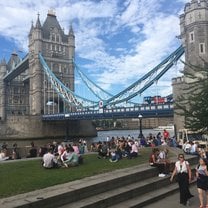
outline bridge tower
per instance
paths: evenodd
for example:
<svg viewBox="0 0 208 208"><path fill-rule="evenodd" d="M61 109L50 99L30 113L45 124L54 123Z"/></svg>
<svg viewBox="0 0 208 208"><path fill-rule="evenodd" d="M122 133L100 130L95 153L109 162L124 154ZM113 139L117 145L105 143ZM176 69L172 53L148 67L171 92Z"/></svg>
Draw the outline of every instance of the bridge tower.
<svg viewBox="0 0 208 208"><path fill-rule="evenodd" d="M4 59L2 59L0 63L0 120L5 120L6 114L6 99L5 92L6 94L5 82L3 81L3 77L5 76L7 71L7 67L6 60Z"/></svg>
<svg viewBox="0 0 208 208"><path fill-rule="evenodd" d="M184 12L180 17L180 28L181 32L180 37L185 50L185 62L198 66L203 66L203 61L201 59L208 60L208 0L192 0L185 5ZM184 91L183 89L188 87L188 83L191 81L185 76L181 77L174 78L172 82L174 99L177 100L178 96L182 95ZM184 128L185 118L176 114L174 116L174 121L178 128ZM184 70L192 70L188 66L184 66Z"/></svg>
<svg viewBox="0 0 208 208"><path fill-rule="evenodd" d="M54 11L49 10L47 17L45 21L42 26L39 17L39 13L34 27L32 23L31 29L29 35L29 61L30 93L30 115L39 115L45 113L58 113L63 112L67 107L64 103L54 91L48 81L44 75L39 59L38 54L41 53L45 59L49 67L62 82L73 91L74 89L74 67L73 62L75 50L75 38L72 26L70 27L68 35L65 34L59 23L57 19Z"/></svg>

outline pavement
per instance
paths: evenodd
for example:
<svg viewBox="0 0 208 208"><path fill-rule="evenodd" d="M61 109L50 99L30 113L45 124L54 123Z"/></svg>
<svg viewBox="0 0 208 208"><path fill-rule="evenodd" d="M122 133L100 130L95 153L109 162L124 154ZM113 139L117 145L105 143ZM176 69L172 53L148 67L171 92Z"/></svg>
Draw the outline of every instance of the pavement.
<svg viewBox="0 0 208 208"><path fill-rule="evenodd" d="M197 190L196 184L193 185L191 185L190 190L190 191L194 196L194 197L190 199L190 204L186 206L180 204L179 201L179 191L174 194L173 194L170 196L166 197L163 199L149 205L142 208L181 208L185 207L194 208L199 208L199 202Z"/></svg>

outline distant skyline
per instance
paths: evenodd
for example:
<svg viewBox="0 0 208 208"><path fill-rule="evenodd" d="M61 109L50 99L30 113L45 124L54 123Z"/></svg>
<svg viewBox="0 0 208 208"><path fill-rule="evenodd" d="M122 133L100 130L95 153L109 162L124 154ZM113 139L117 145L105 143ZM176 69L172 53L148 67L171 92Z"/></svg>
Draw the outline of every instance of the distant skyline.
<svg viewBox="0 0 208 208"><path fill-rule="evenodd" d="M87 0L39 0L35 1L29 0L20 0L16 1L12 0L0 0L1 13L0 14L0 60L5 57L8 62L10 55L14 50L22 57L28 52L28 35L32 20L35 24L38 12L42 24L45 20L48 10L53 9L56 13L57 18L66 33L68 33L69 26L72 23L76 39L76 64L95 82L100 86L113 94L115 94L128 86L150 70L181 45L180 41L176 38L180 33L179 20L179 16L183 11L185 4L188 0ZM145 92L145 96L159 94L163 96L171 93L171 79L179 74L179 70L183 69L181 63L179 68L175 66L158 82L157 87L154 86Z"/></svg>

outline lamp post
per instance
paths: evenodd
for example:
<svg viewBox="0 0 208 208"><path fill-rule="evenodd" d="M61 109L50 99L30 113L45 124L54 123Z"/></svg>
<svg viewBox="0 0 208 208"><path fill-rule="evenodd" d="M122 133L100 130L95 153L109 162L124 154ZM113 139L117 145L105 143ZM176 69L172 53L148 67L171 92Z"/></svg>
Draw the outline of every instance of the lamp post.
<svg viewBox="0 0 208 208"><path fill-rule="evenodd" d="M142 119L143 117L140 113L138 117L139 118L140 128L139 138L142 138L143 137L142 128Z"/></svg>

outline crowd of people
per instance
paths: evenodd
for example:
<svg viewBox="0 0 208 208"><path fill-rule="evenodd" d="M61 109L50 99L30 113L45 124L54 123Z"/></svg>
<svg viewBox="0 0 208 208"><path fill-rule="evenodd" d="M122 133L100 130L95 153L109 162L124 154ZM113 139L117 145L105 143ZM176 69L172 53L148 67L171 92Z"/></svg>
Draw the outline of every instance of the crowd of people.
<svg viewBox="0 0 208 208"><path fill-rule="evenodd" d="M88 151L87 146L87 144L85 140L80 139L79 142L68 143L54 142L53 143L48 145L48 149L47 147L41 147L39 151L39 156L42 156L42 163L44 168L52 168L65 167L69 167L76 166L82 163L83 163L83 159L82 155L86 152Z"/></svg>
<svg viewBox="0 0 208 208"><path fill-rule="evenodd" d="M98 152L98 157L99 159L104 158L109 158L109 161L112 162L117 162L123 158L124 157L128 158L129 159L136 158L139 154L139 144L138 140L134 140L134 138L129 138L121 137L120 139L118 136L116 140L114 137L108 142L106 141L102 142L98 142L96 145L96 149L92 150ZM95 147L94 144L93 147Z"/></svg>
<svg viewBox="0 0 208 208"><path fill-rule="evenodd" d="M55 141L46 145L40 146L39 148L32 142L30 143L30 147L25 149L24 150L28 149L27 153L23 157L27 158L31 158L42 157L43 159L43 166L46 168L59 167L62 165L66 167L71 165L70 163L71 161L75 163L75 160L78 160L79 164L81 161L81 155L88 151L87 144L85 140L81 139L76 143L76 142L71 143L69 142L57 142ZM24 153L23 148L18 148L17 144L15 142L12 147L13 148L8 148L8 146L5 142L1 145L0 154L0 161L10 160L21 159L21 153Z"/></svg>
<svg viewBox="0 0 208 208"><path fill-rule="evenodd" d="M179 185L180 195L180 204L186 205L190 198L194 196L189 192L189 183L193 177L189 163L185 159L184 154L178 154L178 160L175 164L168 159L168 152L169 154L168 146L177 147L182 148L185 154L189 154L196 155L200 158L199 163L196 168L197 187L199 196L200 208L204 207L204 196L206 196L207 205L205 206L208 208L208 154L204 148L199 147L198 142L184 141L182 145L176 141L175 137L171 138L168 131L164 130L164 132L154 135L150 133L147 137L143 137L138 139L130 136L126 137L107 137L105 141L94 142L88 147L86 140L81 139L77 142L68 143L54 142L48 144L37 148L33 142L31 142L29 151L26 156L27 158L42 157L42 164L44 168L51 169L51 168L68 167L76 166L84 162L82 155L87 152L97 152L97 159L107 159L111 162L117 162L123 158L132 159L140 156L140 148L151 147L153 152L150 154L149 161L150 166L157 167L159 172L159 177L164 177L171 174L170 181L172 182L175 175L177 175L177 180ZM0 157L0 161L11 159L21 159L21 155L15 142L10 151L8 149L7 144L4 143L1 148Z"/></svg>

